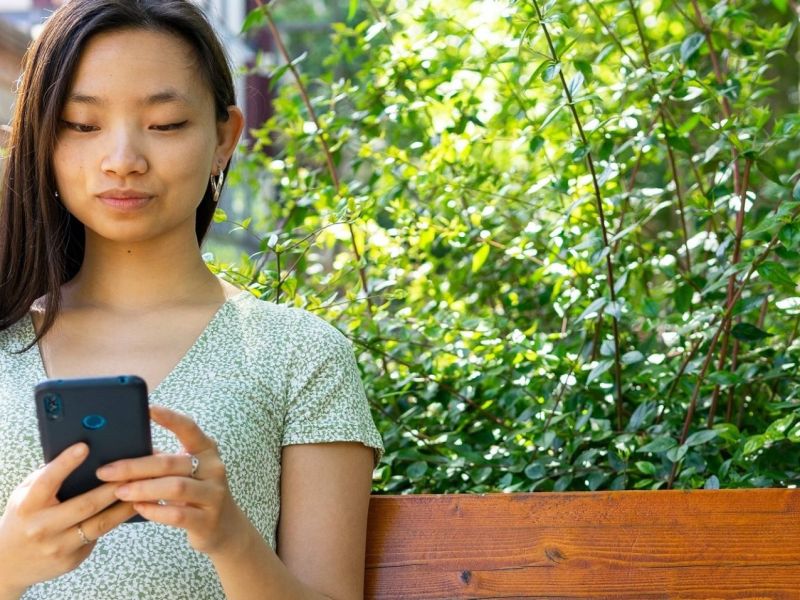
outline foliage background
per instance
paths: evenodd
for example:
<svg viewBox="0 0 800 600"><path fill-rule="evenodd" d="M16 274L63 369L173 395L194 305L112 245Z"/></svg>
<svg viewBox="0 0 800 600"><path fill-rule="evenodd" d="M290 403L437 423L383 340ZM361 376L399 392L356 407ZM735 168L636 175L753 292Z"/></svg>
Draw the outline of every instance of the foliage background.
<svg viewBox="0 0 800 600"><path fill-rule="evenodd" d="M331 28L326 52L301 55L302 41L277 33L288 5L253 11L244 32L271 26L288 47L285 64L275 70L276 116L261 126L231 177L259 206L245 221L229 220L230 229L253 240L259 251L214 267L272 301L305 307L336 325L353 341L387 454L375 472L375 491L389 493L788 486L798 482L800 427L798 262L800 258L800 172L796 6L791 0L672 1L530 0L354 0Z"/></svg>

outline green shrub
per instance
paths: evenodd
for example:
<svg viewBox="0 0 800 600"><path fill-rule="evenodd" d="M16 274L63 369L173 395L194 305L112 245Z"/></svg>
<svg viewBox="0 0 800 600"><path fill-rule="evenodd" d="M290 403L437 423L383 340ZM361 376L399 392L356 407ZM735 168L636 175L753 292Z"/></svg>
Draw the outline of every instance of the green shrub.
<svg viewBox="0 0 800 600"><path fill-rule="evenodd" d="M796 17L785 0L728 2L584 1L368 0L362 7L351 1L350 21L333 24L329 56L320 76L304 76L302 63L281 69L275 116L263 125L233 177L260 207L240 228L259 245L255 254L217 268L267 297L318 312L353 339L387 453L376 472L375 489L386 493L785 486L797 482L800 429L798 260L800 256L800 170ZM256 11L245 28L266 26L265 13Z"/></svg>

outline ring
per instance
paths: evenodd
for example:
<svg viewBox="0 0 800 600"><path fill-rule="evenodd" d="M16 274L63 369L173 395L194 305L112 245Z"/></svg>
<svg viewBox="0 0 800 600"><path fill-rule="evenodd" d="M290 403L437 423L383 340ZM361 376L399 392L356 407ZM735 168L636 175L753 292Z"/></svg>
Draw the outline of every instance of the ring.
<svg viewBox="0 0 800 600"><path fill-rule="evenodd" d="M164 499L158 499L156 503L160 506L165 506L169 503Z"/></svg>
<svg viewBox="0 0 800 600"><path fill-rule="evenodd" d="M92 542L91 541L86 535L82 528L81 524L77 524L77 531L80 537L82 544L83 545L87 545Z"/></svg>
<svg viewBox="0 0 800 600"><path fill-rule="evenodd" d="M191 468L190 477L197 480L197 472L199 468L200 462L198 458L194 455L190 455L191 464Z"/></svg>

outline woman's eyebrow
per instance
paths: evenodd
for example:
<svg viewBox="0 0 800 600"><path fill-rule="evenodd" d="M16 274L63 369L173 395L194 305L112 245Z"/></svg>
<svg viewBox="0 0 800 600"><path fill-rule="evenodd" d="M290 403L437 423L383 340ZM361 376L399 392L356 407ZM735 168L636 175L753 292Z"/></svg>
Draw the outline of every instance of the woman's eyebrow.
<svg viewBox="0 0 800 600"><path fill-rule="evenodd" d="M192 104L188 97L174 89L166 89L147 96L138 101L138 105L148 106L175 103L180 103L188 105ZM66 103L86 104L88 105L101 106L107 103L104 98L90 95L79 92L73 92L68 95L66 99Z"/></svg>

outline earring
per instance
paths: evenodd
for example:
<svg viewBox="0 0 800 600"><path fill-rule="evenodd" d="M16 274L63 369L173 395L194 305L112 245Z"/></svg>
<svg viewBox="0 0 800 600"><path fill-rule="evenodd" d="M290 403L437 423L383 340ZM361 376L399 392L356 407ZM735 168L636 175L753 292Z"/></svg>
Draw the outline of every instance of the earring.
<svg viewBox="0 0 800 600"><path fill-rule="evenodd" d="M224 180L224 171L220 168L219 176L215 178L212 174L210 182L212 187L213 195L213 202L215 205L218 203L220 195ZM219 162L220 166L223 163Z"/></svg>

